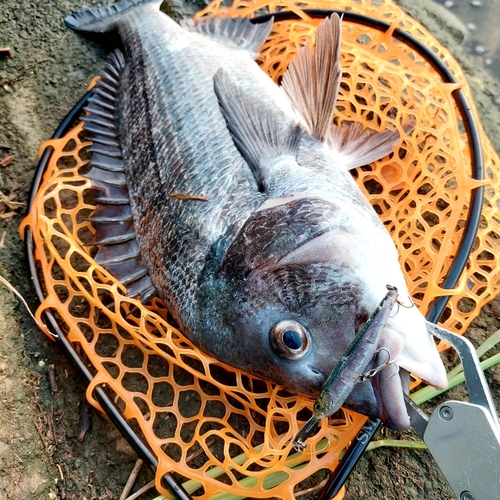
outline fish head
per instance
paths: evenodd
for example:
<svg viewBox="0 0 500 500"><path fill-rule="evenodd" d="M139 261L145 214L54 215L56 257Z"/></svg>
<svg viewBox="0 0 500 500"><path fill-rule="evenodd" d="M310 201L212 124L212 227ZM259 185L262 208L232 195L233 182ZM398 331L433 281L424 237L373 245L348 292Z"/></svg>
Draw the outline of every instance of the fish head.
<svg viewBox="0 0 500 500"><path fill-rule="evenodd" d="M329 376L364 324L387 292L387 284L395 285L406 298L407 288L397 261L397 253L385 229L381 227L390 243L379 243L377 231L371 233L366 223L362 229L354 227L348 217L338 217L338 208L323 200L296 199L254 214L218 258L208 259L213 263L206 267L200 286L199 330L203 332L202 347L220 360L283 387L291 393L317 397ZM372 378L355 384L344 405L371 417L380 417L390 426L398 429L410 426L402 395L408 390L407 369L421 376L423 366L424 379L439 387L445 384L444 370L432 340L426 330L425 320L416 307L406 308L397 306L385 325L378 344L366 352L366 370L381 365L389 352L392 361Z"/></svg>
<svg viewBox="0 0 500 500"><path fill-rule="evenodd" d="M359 303L366 294L363 283L349 265L341 261L327 262L286 262L291 250L316 234L306 235L308 230L297 227L303 218L309 226L315 223L313 203L307 200L299 200L291 205L255 214L224 251L222 257L217 259L218 248L214 247L213 255L205 269L199 290L199 331L204 333L200 346L220 360L286 388L289 392L313 397L319 394L329 374L372 312ZM303 235L291 243L289 230L293 227ZM294 222L284 223L290 214Z"/></svg>
<svg viewBox="0 0 500 500"><path fill-rule="evenodd" d="M210 315L213 323L215 315L219 317L217 332L212 334L207 349L216 357L249 373L279 385L289 392L315 398L321 395L321 410L341 406L326 392L321 392L330 374L335 368L369 316L370 311L359 304L366 293L362 282L355 277L351 269L330 264L317 264L280 266L251 273L244 282L244 287L224 296L232 296L232 302ZM409 379L402 379L395 366L391 365L370 379L354 385L343 406L374 418L381 417L391 428L408 428L409 422L402 398L404 392L408 392ZM381 339L381 343L390 347L393 352L401 352L402 339L396 335L390 342ZM374 355L372 350L366 371L384 362L383 354Z"/></svg>

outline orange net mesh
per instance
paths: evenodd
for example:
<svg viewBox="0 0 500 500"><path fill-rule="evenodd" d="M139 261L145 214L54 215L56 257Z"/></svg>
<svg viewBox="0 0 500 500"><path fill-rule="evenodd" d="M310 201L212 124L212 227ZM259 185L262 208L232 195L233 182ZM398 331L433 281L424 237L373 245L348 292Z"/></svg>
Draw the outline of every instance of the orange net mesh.
<svg viewBox="0 0 500 500"><path fill-rule="evenodd" d="M124 287L93 261L96 249L86 245L94 231L87 219L95 207L85 197L91 183L81 175L88 169L88 145L80 124L61 139L48 141L41 146L55 148L30 213L23 223L32 227L35 251L46 296L37 314L49 309L55 314L65 334L88 363L95 377L87 392L88 399L98 408L92 394L96 385L104 384L138 434L144 438L158 459L156 489L168 496L159 479L171 471L189 492L200 498L220 498L224 491L240 497L292 499L308 478L319 481L337 466L339 456L364 423L366 418L346 409L335 421L325 419L303 455L291 450L291 439L310 414L311 401L301 397L292 397L271 384L252 378L201 353L167 322L168 312L158 299L149 307L126 297ZM444 84L433 68L414 50L385 33L343 21L342 60L343 78L337 108L337 119L360 122L373 129L400 128L403 138L395 155L357 170L357 180L396 242L412 296L425 314L434 298L450 293L439 287L458 248L467 214L470 191L479 184L471 178L469 145L451 93L455 86ZM462 333L484 304L498 293L498 273L500 202L500 180L497 175L498 158L483 133L487 185L482 223L466 270L446 309L446 327ZM230 8L223 8L217 0L200 14L226 12L234 16L286 9L299 13L301 21L277 22L260 58L264 70L277 80L300 45L312 36L318 21L307 17L294 2L238 1ZM371 3L367 0L354 2L336 1L335 7L379 18L407 31L433 49L454 74L470 100L470 94L463 75L454 59L425 29L390 1ZM300 8L331 8L333 3L301 1ZM400 127L412 119L417 125L410 137L406 137Z"/></svg>

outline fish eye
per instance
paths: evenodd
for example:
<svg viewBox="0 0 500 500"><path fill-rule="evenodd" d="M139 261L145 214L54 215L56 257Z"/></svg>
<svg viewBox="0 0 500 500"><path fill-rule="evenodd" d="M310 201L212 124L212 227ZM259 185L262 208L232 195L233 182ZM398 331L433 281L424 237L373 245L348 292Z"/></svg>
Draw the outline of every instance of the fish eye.
<svg viewBox="0 0 500 500"><path fill-rule="evenodd" d="M272 347L276 354L283 359L296 360L301 358L309 351L310 343L310 339L308 331L298 322L291 320L279 321L270 332L270 339Z"/></svg>

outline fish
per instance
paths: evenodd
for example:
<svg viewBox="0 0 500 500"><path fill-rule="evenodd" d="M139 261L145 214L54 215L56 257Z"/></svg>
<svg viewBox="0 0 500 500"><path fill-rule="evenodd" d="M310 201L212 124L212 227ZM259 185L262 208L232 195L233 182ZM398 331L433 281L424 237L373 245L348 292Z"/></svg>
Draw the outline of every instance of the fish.
<svg viewBox="0 0 500 500"><path fill-rule="evenodd" d="M342 73L339 61L341 22L336 13L317 27L314 46L301 46L278 86L259 67L254 58L272 28L272 20L258 25L245 18L207 17L179 24L160 11L160 0L125 0L120 3L70 14L65 20L70 29L91 33L117 32L122 46L109 56L83 118L88 137L92 141L89 177L96 192L96 210L91 220L95 228L94 244L99 248L95 260L126 286L128 295L146 302L156 295L162 299L187 338L203 352L252 375L277 384L291 393L316 398L338 362L386 293L387 283L397 288L401 298L409 295L393 241L352 177L350 170L391 154L401 135L396 130L370 131L357 124L334 126L333 119ZM400 308L387 320L376 348L385 350L400 368L389 384L377 374L355 386L343 404L368 416L381 417L390 428L409 427L403 395L408 389L410 371L435 387L444 388L447 383L444 367L418 307ZM368 369L378 361L368 359Z"/></svg>

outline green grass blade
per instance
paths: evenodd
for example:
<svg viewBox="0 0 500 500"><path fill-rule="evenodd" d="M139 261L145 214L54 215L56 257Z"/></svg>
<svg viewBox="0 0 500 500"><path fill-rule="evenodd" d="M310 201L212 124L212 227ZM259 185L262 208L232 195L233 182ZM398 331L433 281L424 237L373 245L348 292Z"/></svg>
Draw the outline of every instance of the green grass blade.
<svg viewBox="0 0 500 500"><path fill-rule="evenodd" d="M441 394L463 382L464 382L465 378L463 371L452 377L450 381L447 389L443 390L437 390L431 387L426 387L410 395L411 399L416 403L414 404L420 405ZM480 364L483 371L495 365L496 364L500 363L500 353L499 353L481 362Z"/></svg>
<svg viewBox="0 0 500 500"><path fill-rule="evenodd" d="M388 439L382 440L372 441L367 447L365 451L370 451L382 447L398 447L403 448L424 449L428 449L424 442L419 441L397 440L393 440Z"/></svg>

